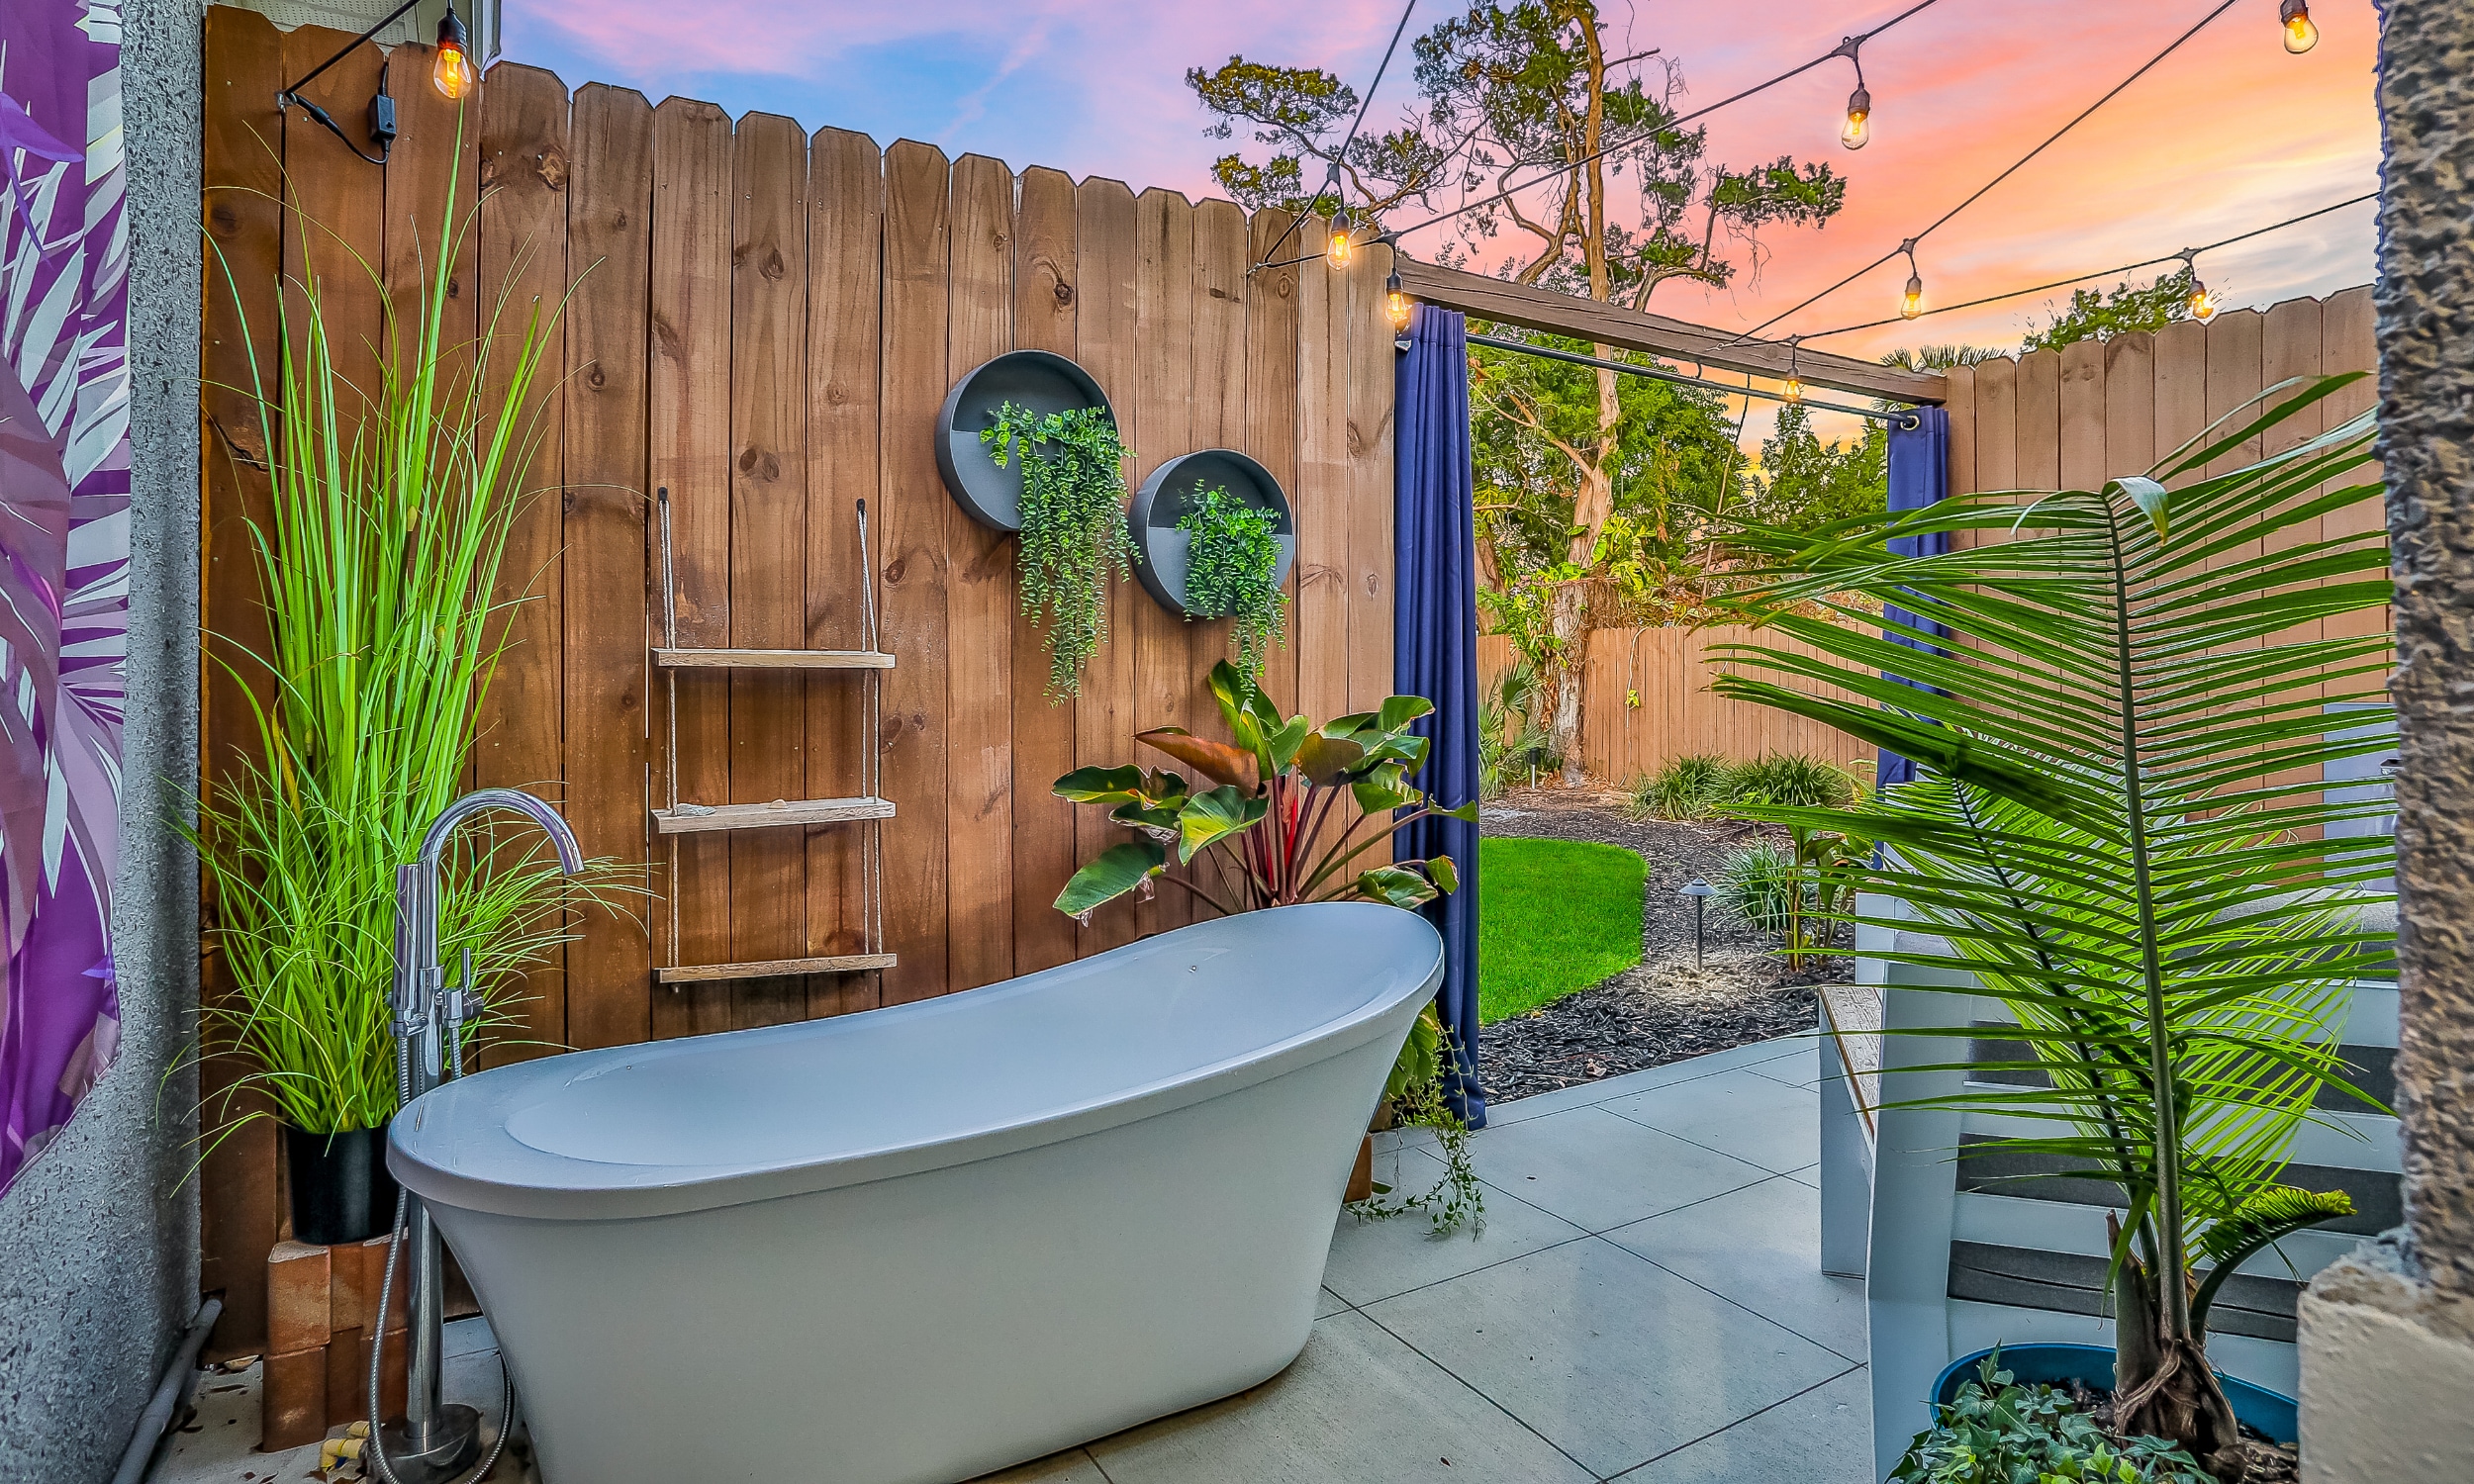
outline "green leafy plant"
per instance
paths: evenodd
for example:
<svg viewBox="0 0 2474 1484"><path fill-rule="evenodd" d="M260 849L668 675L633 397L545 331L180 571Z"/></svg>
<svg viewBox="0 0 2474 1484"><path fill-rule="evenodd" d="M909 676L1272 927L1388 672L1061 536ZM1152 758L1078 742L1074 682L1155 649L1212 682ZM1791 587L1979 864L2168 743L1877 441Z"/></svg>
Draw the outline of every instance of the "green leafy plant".
<svg viewBox="0 0 2474 1484"><path fill-rule="evenodd" d="M1075 802L1107 806L1112 820L1137 832L1135 839L1112 846L1075 874L1054 904L1085 922L1099 905L1138 891L1147 897L1163 876L1220 915L1311 901L1368 900L1411 910L1459 887L1458 869L1448 856L1359 864L1412 822L1437 815L1475 821L1477 803L1443 808L1408 782L1423 766L1431 744L1408 728L1435 708L1424 697L1391 696L1378 711L1354 713L1317 726L1303 715L1285 718L1252 678L1225 660L1214 665L1207 683L1235 742L1222 743L1174 726L1138 732L1136 740L1195 769L1212 787L1197 792L1182 774L1162 769L1085 767L1058 779L1053 791ZM1438 1130L1460 1123L1443 1098L1444 1062L1434 1042L1413 1031L1394 1067L1394 1102L1410 1117ZM1447 1158L1446 1196L1431 1194L1406 1208L1433 1210L1444 1231L1483 1209L1468 1159ZM1172 850L1182 867L1206 858L1215 872L1210 885L1167 873Z"/></svg>
<svg viewBox="0 0 2474 1484"><path fill-rule="evenodd" d="M1855 799L1856 788L1848 771L1827 760L1808 754L1771 753L1726 769L1724 804L1775 804L1795 806L1843 806Z"/></svg>
<svg viewBox="0 0 2474 1484"><path fill-rule="evenodd" d="M1422 1009L1386 1081L1382 1101L1393 1111L1395 1128L1424 1128L1436 1134L1436 1151L1446 1167L1445 1175L1425 1192L1395 1197L1394 1187L1377 1181L1372 1197L1352 1204L1349 1209L1361 1219L1380 1221L1424 1210L1429 1216L1431 1234L1445 1237L1467 1224L1475 1238L1484 1226L1483 1183L1476 1177L1469 1146L1470 1130L1442 1095L1449 1032L1431 1004Z"/></svg>
<svg viewBox="0 0 2474 1484"><path fill-rule="evenodd" d="M2011 1371L1998 1369L1999 1351L1981 1361L1978 1379L1963 1382L1953 1402L1936 1408L1936 1425L1918 1435L1889 1478L1893 1484L2219 1484L2185 1448L2154 1437L2116 1438L2079 1410L2070 1395L2048 1384L2018 1385Z"/></svg>
<svg viewBox="0 0 2474 1484"><path fill-rule="evenodd" d="M1815 652L1732 645L1716 692L1812 718L1916 761L1920 775L1854 809L1747 805L1746 814L1878 840L1883 850L1837 866L1837 880L1904 906L1880 923L1939 935L1881 956L1925 971L1916 989L1999 997L2016 1017L2027 1060L1922 1068L2041 1071L2051 1087L1975 1087L1924 1100L1931 1106L2024 1114L2047 1131L1968 1147L2042 1158L2121 1190L2111 1264L2122 1430L2171 1438L2223 1481L2243 1472L2231 1409L2205 1361L2206 1316L2236 1264L2287 1235L2351 1211L2348 1198L2281 1184L2292 1136L2326 1090L2352 1096L2334 1048L2353 982L2394 975L2394 931L2370 923L2393 867L2388 837L2337 827L2390 814L2393 804L2324 796L2322 769L2379 749L2392 636L2341 616L2377 612L2391 592L2379 524L2322 518L2381 495L2377 479L2360 479L2374 429L2367 414L2227 473L2205 474L2357 377L2286 382L2222 419L2146 474L2018 502L2010 492L1954 496L1925 510L1848 521L1806 536L1753 527L1737 538L1768 564L1772 594L1837 609L1843 621L1787 615L1775 630ZM1882 637L1874 605L1892 603L1949 628L1891 625L1922 650ZM1963 533L1947 555L1893 556L1889 538ZM1962 1045L1976 1032L1964 1024L1917 1032Z"/></svg>
<svg viewBox="0 0 2474 1484"><path fill-rule="evenodd" d="M1124 517L1124 466L1132 451L1124 446L1113 421L1102 409L1071 409L1044 416L1006 401L980 435L999 469L1019 459L1023 476L1018 564L1021 612L1047 631L1052 660L1047 692L1054 702L1079 694L1081 671L1105 638L1108 577L1123 581L1137 557Z"/></svg>
<svg viewBox="0 0 2474 1484"><path fill-rule="evenodd" d="M475 719L503 651L508 603L491 603L522 493L517 484L549 429L540 357L555 340L556 310L512 323L503 299L477 342L447 331L459 235L452 182L431 275L410 324L389 315L386 342L405 348L369 392L345 379L330 340L328 305L339 293L387 298L374 270L300 278L284 294L276 384L240 387L257 405L269 515L246 525L269 631L262 648L224 643L218 656L252 706L256 751L215 781L188 832L213 892L209 934L235 991L204 1006L205 1029L249 1067L235 1084L263 1094L282 1123L313 1133L379 1127L398 1107L389 1002L393 972L395 867L413 860L429 821L464 789ZM484 831L461 840L444 873L440 943L450 962L468 949L485 1009L467 1034L506 1022L509 996L489 993L568 940L559 909L610 886L607 863L583 881L561 880L555 861L535 845L497 845ZM298 221L306 258L314 224Z"/></svg>
<svg viewBox="0 0 2474 1484"><path fill-rule="evenodd" d="M1717 900L1722 907L1760 932L1784 937L1791 923L1807 903L1801 900L1811 886L1791 850L1770 839L1760 839L1730 854L1722 868L1717 885Z"/></svg>
<svg viewBox="0 0 2474 1484"><path fill-rule="evenodd" d="M1679 820L1706 819L1715 807L1731 799L1729 764L1722 758L1707 754L1688 754L1669 759L1655 773L1638 776L1629 791L1628 812L1636 819L1657 818Z"/></svg>
<svg viewBox="0 0 2474 1484"><path fill-rule="evenodd" d="M1441 807L1408 781L1424 765L1430 742L1408 728L1434 708L1422 697L1391 696L1379 711L1345 715L1318 727L1302 715L1285 719L1252 678L1224 660L1214 665L1207 682L1236 742L1221 743L1174 726L1138 732L1136 740L1189 765L1214 786L1196 792L1183 774L1161 769L1085 767L1058 779L1053 791L1071 801L1108 806L1111 819L1137 831L1136 839L1113 846L1077 872L1054 902L1057 909L1080 917L1166 875L1172 850L1181 866L1206 857L1216 875L1210 887L1182 877L1167 878L1220 914L1308 901L1361 899L1413 908L1457 887L1457 870L1448 856L1360 867L1358 860L1418 819L1441 815L1475 821L1477 804Z"/></svg>
<svg viewBox="0 0 2474 1484"><path fill-rule="evenodd" d="M1185 603L1190 616L1234 618L1231 640L1239 670L1259 677L1274 641L1283 642L1287 598L1277 582L1281 551L1278 538L1279 512L1246 504L1223 488L1197 484L1187 500L1177 527L1189 535Z"/></svg>

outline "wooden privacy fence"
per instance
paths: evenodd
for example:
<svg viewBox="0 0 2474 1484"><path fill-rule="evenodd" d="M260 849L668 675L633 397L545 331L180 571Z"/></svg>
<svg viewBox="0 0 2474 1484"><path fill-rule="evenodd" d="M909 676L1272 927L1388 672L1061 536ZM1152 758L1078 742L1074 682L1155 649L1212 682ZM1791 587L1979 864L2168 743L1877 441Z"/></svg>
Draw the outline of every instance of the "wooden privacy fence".
<svg viewBox="0 0 2474 1484"><path fill-rule="evenodd" d="M1138 727L1219 725L1199 677L1226 648L1225 624L1186 624L1125 583L1078 703L1045 699L1046 648L1016 612L1015 542L965 517L940 484L930 431L948 385L973 366L1017 346L1071 355L1106 389L1142 475L1192 449L1237 447L1264 463L1290 493L1300 528L1288 642L1273 652L1268 689L1319 717L1376 705L1391 684L1393 334L1382 310L1388 252L1247 275L1288 220L1161 191L896 143L674 98L654 107L637 93L501 64L461 118L428 86L426 47L395 58L403 134L384 169L358 161L314 123L274 112L275 91L348 40L318 28L278 34L254 12L208 11L206 160L208 229L238 287L210 284L206 344L208 628L244 645L263 633L243 522L266 509L246 385L251 355L268 375L281 278L324 274L335 343L357 381L394 353L376 292L352 293L346 248L380 269L398 311L412 304L436 243L450 170L489 189L454 268L456 317L567 303L547 367L559 398L507 569L518 607L471 767L476 784L524 787L560 802L588 854L658 865L646 819L666 758L663 690L647 673L660 597L648 581L647 495L667 487L674 514L682 646L863 648L854 502L868 501L883 646L895 655L878 735L863 734L861 679L848 672L686 671L678 687L680 795L713 804L857 794L871 744L898 814L885 826L884 924L896 967L876 973L655 986L656 964L791 960L861 947L859 832L831 826L687 836L677 882L681 942L597 911L562 960L527 985L531 1054L764 1024L937 995L1056 965L1187 919L1183 892L1101 913L1084 929L1049 906L1067 877L1118 832L1050 795L1050 782L1076 766L1133 761ZM218 1350L243 1353L263 1343L261 1262L285 1223L272 1128L261 1122L219 1145L205 1168L206 1285L228 1293ZM247 699L210 661L206 774L212 788L249 734ZM305 91L338 120L360 120L382 58L364 46ZM1309 218L1282 255L1318 253L1325 230ZM286 232L286 197L327 232ZM208 994L230 992L210 954Z"/></svg>
<svg viewBox="0 0 2474 1484"><path fill-rule="evenodd" d="M1771 752L1808 754L1836 763L1870 760L1871 749L1831 727L1767 707L1723 698L1709 692L1714 649L1751 641L1811 655L1812 649L1776 633L1732 624L1694 630L1675 626L1591 630L1583 686L1583 764L1590 776L1618 788L1679 756L1705 754L1744 762ZM1509 638L1490 634L1479 641L1480 682L1490 689L1514 664Z"/></svg>
<svg viewBox="0 0 2474 1484"><path fill-rule="evenodd" d="M2219 418L2288 378L2372 370L2376 367L2371 290L2365 287L2219 315L2208 325L2192 323L1951 369L1947 381L1951 493L2096 488L2106 479L2144 472ZM1745 760L1765 751L1802 751L1842 761L1868 756L1870 750L1831 728L1761 707L1722 700L1708 693L1710 647L1743 640L1750 630L1720 627L1592 631L1585 679L1584 765L1593 776L1619 786L1676 756L1698 752ZM2221 474L2331 428L2375 404L2376 384L2366 377L2178 483ZM2379 526L2382 510L2371 500L2287 534L2294 543ZM1511 664L1509 639L1489 635L1480 641L1480 668L1490 682ZM2386 616L2366 612L2341 619L2353 633L2377 632ZM2315 624L2288 637L2320 637L2324 626Z"/></svg>

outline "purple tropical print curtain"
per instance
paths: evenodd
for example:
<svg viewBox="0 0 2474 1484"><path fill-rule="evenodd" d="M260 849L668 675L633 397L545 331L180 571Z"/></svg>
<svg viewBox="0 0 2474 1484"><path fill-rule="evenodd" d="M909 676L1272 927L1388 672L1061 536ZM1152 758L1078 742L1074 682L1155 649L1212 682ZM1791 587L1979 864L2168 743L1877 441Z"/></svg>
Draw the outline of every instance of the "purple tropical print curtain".
<svg viewBox="0 0 2474 1484"><path fill-rule="evenodd" d="M120 86L120 0L9 0L0 7L0 1192L54 1138L110 1067L119 1042L119 1006L107 934L117 850L130 541L129 384L126 332L128 246Z"/></svg>

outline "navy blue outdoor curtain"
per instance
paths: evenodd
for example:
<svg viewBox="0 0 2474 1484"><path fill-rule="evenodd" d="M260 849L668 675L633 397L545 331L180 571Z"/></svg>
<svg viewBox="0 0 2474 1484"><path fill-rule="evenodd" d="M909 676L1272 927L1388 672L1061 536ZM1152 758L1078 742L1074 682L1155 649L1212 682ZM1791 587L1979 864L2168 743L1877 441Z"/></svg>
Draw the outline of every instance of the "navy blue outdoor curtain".
<svg viewBox="0 0 2474 1484"><path fill-rule="evenodd" d="M1397 357L1395 419L1395 608L1394 693L1427 697L1437 709L1416 726L1433 743L1420 785L1440 803L1455 807L1476 798L1479 784L1474 498L1465 316L1420 304L1414 308L1407 352ZM1444 937L1446 970L1437 1005L1454 1050L1444 1088L1448 1104L1472 1127L1484 1126L1484 1094L1476 1076L1478 828L1475 822L1430 817L1396 835L1398 859L1450 856L1459 870L1459 889L1427 907Z"/></svg>
<svg viewBox="0 0 2474 1484"><path fill-rule="evenodd" d="M1890 424L1887 459L1888 509L1893 511L1921 509L1937 503L1948 494L1948 414L1943 408L1916 409L1914 428L1899 420ZM1950 550L1947 532L1895 538L1889 544L1893 554L1910 557L1940 555ZM1877 758L1876 785L1882 788L1914 780L1917 766L1911 760L1883 749ZM1885 605L1885 619L1940 636L1949 633L1944 625L1893 605ZM1936 654L1944 652L1911 636L1885 629L1884 637L1894 643Z"/></svg>

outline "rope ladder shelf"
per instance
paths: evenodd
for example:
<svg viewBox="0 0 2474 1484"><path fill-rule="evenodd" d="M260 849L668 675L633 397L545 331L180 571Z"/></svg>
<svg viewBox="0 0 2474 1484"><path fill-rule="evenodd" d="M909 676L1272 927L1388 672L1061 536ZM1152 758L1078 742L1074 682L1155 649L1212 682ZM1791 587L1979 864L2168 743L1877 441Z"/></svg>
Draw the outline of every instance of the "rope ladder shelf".
<svg viewBox="0 0 2474 1484"><path fill-rule="evenodd" d="M652 666L664 672L667 688L666 806L649 810L654 832L669 839L670 963L656 968L656 982L671 985L805 974L861 973L893 968L898 958L883 947L883 821L896 815L896 804L882 796L881 755L876 745L883 706L883 677L896 666L895 656L880 647L873 592L865 501L856 505L866 649L860 650L682 647L678 641L677 597L668 491L657 490L656 507L663 595L663 643L650 649ZM862 672L867 682L862 744L864 793L857 796L714 805L680 800L678 786L678 672L714 669L836 670ZM863 825L869 830L859 872L864 952L794 959L685 966L675 962L681 937L678 905L679 836L700 833L845 824Z"/></svg>

